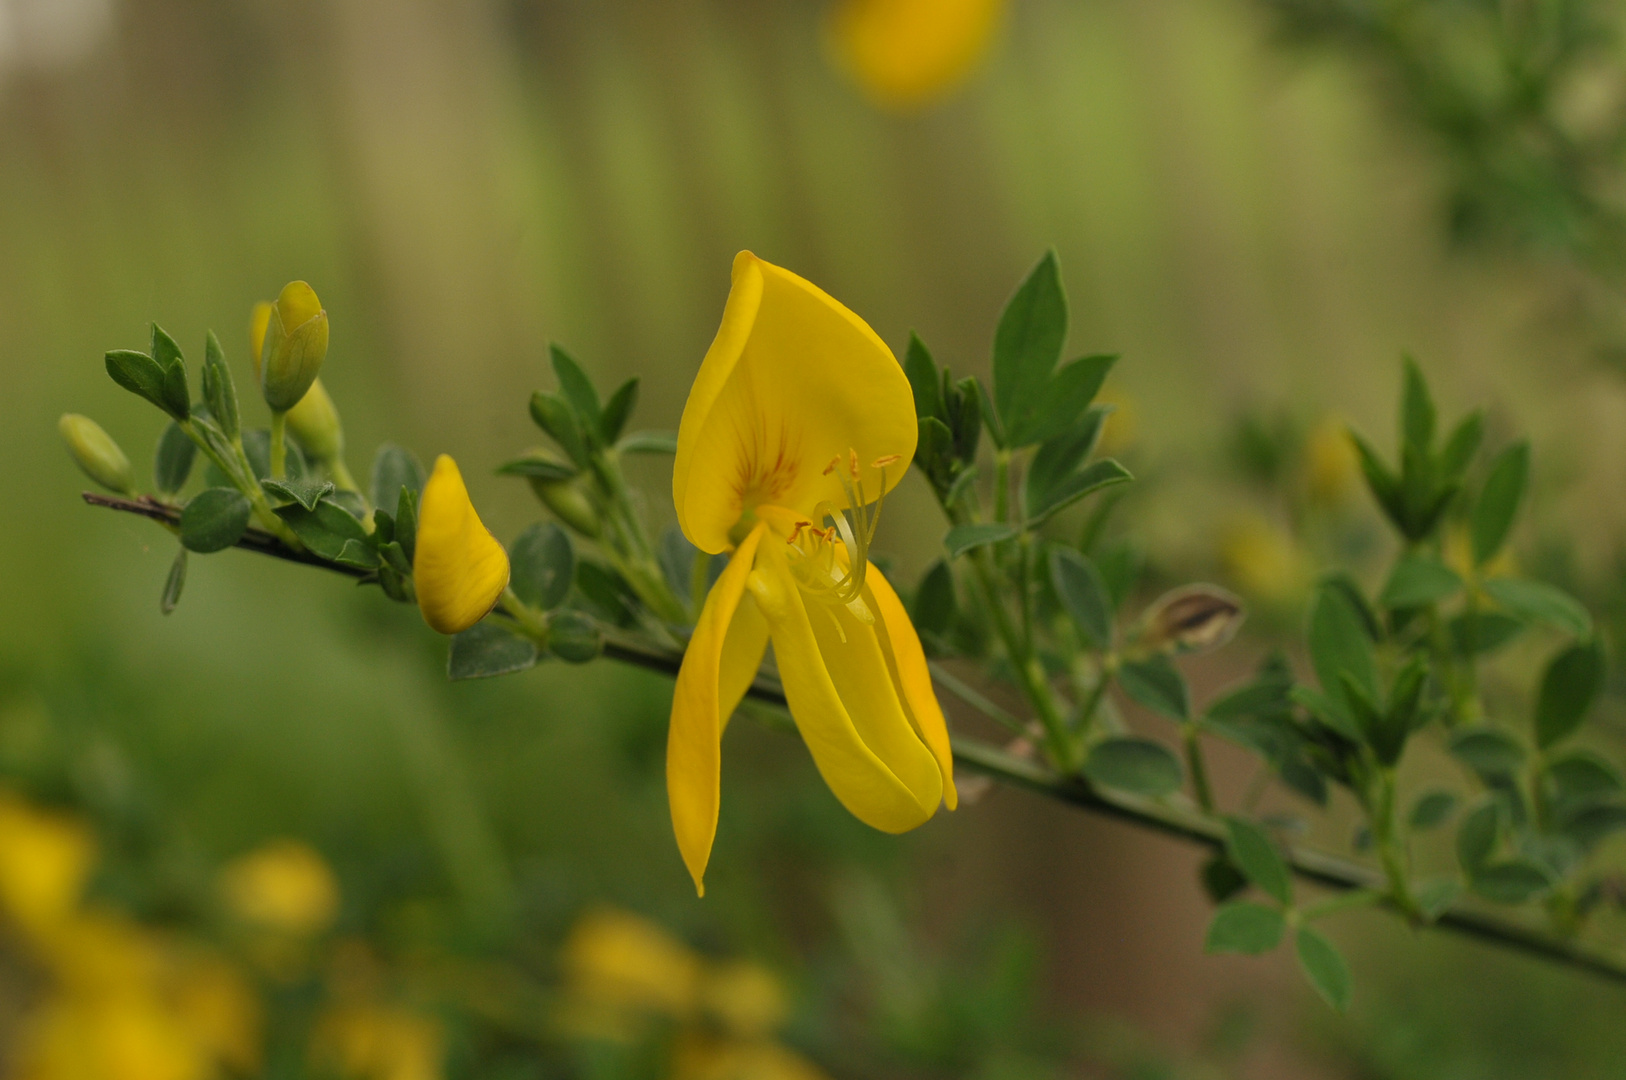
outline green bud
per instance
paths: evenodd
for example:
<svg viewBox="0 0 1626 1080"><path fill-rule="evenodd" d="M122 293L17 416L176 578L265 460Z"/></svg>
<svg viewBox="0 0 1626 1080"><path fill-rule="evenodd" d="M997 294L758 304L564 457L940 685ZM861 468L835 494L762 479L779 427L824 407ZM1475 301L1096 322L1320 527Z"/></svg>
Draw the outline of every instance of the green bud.
<svg viewBox="0 0 1626 1080"><path fill-rule="evenodd" d="M64 414L59 421L59 429L76 463L91 480L113 492L128 495L134 490L134 478L130 462L116 442L93 420L78 414Z"/></svg>
<svg viewBox="0 0 1626 1080"><path fill-rule="evenodd" d="M300 403L316 380L327 351L329 339L328 317L311 287L303 281L294 281L285 286L274 305L269 309L263 341L259 348L261 386L266 403L274 411L287 412Z"/></svg>
<svg viewBox="0 0 1626 1080"><path fill-rule="evenodd" d="M552 480L536 476L526 477L538 499L565 524L585 537L597 538L601 531L598 515L592 503L573 480Z"/></svg>
<svg viewBox="0 0 1626 1080"><path fill-rule="evenodd" d="M341 423L333 401L318 377L305 395L287 414L286 421L289 429L309 457L326 462L335 460L343 454L344 437Z"/></svg>

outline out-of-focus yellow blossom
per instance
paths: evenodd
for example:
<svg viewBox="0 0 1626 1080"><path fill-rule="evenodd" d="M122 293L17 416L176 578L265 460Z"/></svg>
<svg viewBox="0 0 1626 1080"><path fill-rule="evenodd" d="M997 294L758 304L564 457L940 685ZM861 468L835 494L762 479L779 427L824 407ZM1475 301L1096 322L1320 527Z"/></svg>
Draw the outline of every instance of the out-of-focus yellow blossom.
<svg viewBox="0 0 1626 1080"><path fill-rule="evenodd" d="M221 872L219 883L222 898L233 915L244 922L271 931L301 937L317 935L331 926L339 910L339 889L333 873L321 855L303 841L284 839L271 841L228 864Z"/></svg>
<svg viewBox="0 0 1626 1080"><path fill-rule="evenodd" d="M436 1080L443 1075L445 1033L437 1019L402 1007L376 1004L338 1006L323 1017L313 1035L311 1057L313 1065L345 1080Z"/></svg>
<svg viewBox="0 0 1626 1080"><path fill-rule="evenodd" d="M491 611L509 583L510 564L505 550L484 526L470 500L461 474L452 458L440 454L422 493L419 510L414 565L414 582L420 610L428 625L442 634L457 634L477 623Z"/></svg>
<svg viewBox="0 0 1626 1080"><path fill-rule="evenodd" d="M95 856L95 844L89 829L75 818L34 808L13 793L0 791L0 905L27 932L38 936L57 927L74 913Z"/></svg>
<svg viewBox="0 0 1626 1080"><path fill-rule="evenodd" d="M275 412L286 412L297 406L311 388L319 373L329 345L329 319L314 291L305 281L294 281L287 284L273 303L256 309L251 326L251 333L258 346L254 354L258 359L256 369L266 403Z"/></svg>
<svg viewBox="0 0 1626 1080"><path fill-rule="evenodd" d="M673 486L678 522L690 541L706 553L731 552L729 563L708 595L683 660L674 693L667 760L669 802L679 849L700 894L720 811L720 736L772 643L791 714L828 786L851 813L876 829L899 834L926 822L942 802L956 806L949 740L918 637L902 604L867 554L884 495L902 478L915 451L917 427L911 386L892 353L864 321L810 282L743 251L736 258L722 323L696 377L680 423Z"/></svg>
<svg viewBox="0 0 1626 1080"><path fill-rule="evenodd" d="M915 111L945 96L967 78L982 60L998 30L1006 0L841 0L831 12L830 37L836 56L870 98L880 107L900 111Z"/></svg>
<svg viewBox="0 0 1626 1080"><path fill-rule="evenodd" d="M287 413L286 422L303 449L313 457L325 462L342 461L344 442L342 425L335 406L318 376L312 382L309 389ZM276 306L269 301L255 304L250 321L250 353L257 382L261 376L261 359L266 333Z"/></svg>
<svg viewBox="0 0 1626 1080"><path fill-rule="evenodd" d="M564 979L558 1024L566 1036L631 1043L648 1036L657 1025L677 1023L679 1032L667 1074L674 1080L824 1080L825 1073L772 1039L788 1016L788 1001L782 984L766 969L748 961L708 962L654 923L633 914L605 908L585 915L568 935L561 956Z"/></svg>
<svg viewBox="0 0 1626 1080"><path fill-rule="evenodd" d="M23 1020L10 1059L20 1080L200 1080L217 1075L220 1064L247 1073L259 1067L260 1007L251 989L231 965L213 955L193 952L115 912L82 906L82 891L95 856L90 829L76 819L34 808L11 793L0 794L0 906L6 919L18 927L48 980L46 996Z"/></svg>
<svg viewBox="0 0 1626 1080"><path fill-rule="evenodd" d="M1244 593L1270 606L1285 607L1299 600L1310 587L1313 574L1307 557L1290 535L1262 517L1250 515L1235 519L1226 529L1221 544L1221 558L1230 576Z"/></svg>
<svg viewBox="0 0 1626 1080"><path fill-rule="evenodd" d="M1308 494L1312 500L1324 505L1334 505L1342 501L1355 485L1359 469L1358 458L1346 424L1336 417L1328 416L1316 424L1309 434L1305 446L1305 481Z"/></svg>
<svg viewBox="0 0 1626 1080"><path fill-rule="evenodd" d="M1139 415L1134 399L1120 387L1110 384L1097 396L1097 404L1110 406L1112 411L1107 415L1103 423L1098 445L1099 452L1104 455L1120 455L1134 443L1138 430Z"/></svg>

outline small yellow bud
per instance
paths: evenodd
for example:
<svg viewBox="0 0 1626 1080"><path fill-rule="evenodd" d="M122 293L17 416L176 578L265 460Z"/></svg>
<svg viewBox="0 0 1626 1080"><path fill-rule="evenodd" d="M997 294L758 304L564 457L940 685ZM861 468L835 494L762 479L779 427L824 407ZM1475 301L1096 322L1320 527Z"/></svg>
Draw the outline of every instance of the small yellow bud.
<svg viewBox="0 0 1626 1080"><path fill-rule="evenodd" d="M287 414L286 421L289 429L309 457L326 462L335 460L342 455L344 447L343 429L333 401L319 378L313 382L309 391Z"/></svg>
<svg viewBox="0 0 1626 1080"><path fill-rule="evenodd" d="M265 325L259 351L259 375L264 399L273 411L285 412L297 405L310 389L319 373L328 348L329 334L328 317L311 287L303 281L294 281L284 287L277 300L264 315ZM257 308L251 332L258 324L262 312Z"/></svg>
<svg viewBox="0 0 1626 1080"><path fill-rule="evenodd" d="M510 564L505 550L484 526L471 502L458 467L450 456L440 455L424 488L419 506L413 576L420 609L427 624L441 634L457 634L479 622L493 608L509 583Z"/></svg>
<svg viewBox="0 0 1626 1080"><path fill-rule="evenodd" d="M130 462L116 442L93 420L78 414L64 414L59 421L59 429L75 461L88 477L98 484L118 494L129 494L134 488L134 478Z"/></svg>
<svg viewBox="0 0 1626 1080"><path fill-rule="evenodd" d="M1359 475L1359 463L1354 446L1346 426L1336 418L1328 417L1316 425L1306 442L1306 483L1311 499L1329 505L1338 503L1353 489Z"/></svg>
<svg viewBox="0 0 1626 1080"><path fill-rule="evenodd" d="M573 480L553 480L532 476L527 478L538 499L566 525L585 537L597 538L601 529L597 513L591 502Z"/></svg>

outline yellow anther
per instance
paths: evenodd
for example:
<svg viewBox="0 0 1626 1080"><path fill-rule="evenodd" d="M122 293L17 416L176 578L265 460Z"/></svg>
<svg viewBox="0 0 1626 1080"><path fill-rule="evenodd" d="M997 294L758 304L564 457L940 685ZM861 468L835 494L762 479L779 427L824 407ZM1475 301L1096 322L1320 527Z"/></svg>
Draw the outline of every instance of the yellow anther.
<svg viewBox="0 0 1626 1080"><path fill-rule="evenodd" d="M860 475L859 464L859 460L855 450L850 448L849 451L849 470L854 480L858 479Z"/></svg>
<svg viewBox="0 0 1626 1080"><path fill-rule="evenodd" d="M901 460L901 456L896 454L891 454L878 458L873 462L871 467L875 469L883 469L896 463Z"/></svg>
<svg viewBox="0 0 1626 1080"><path fill-rule="evenodd" d="M827 476L834 472L840 463L840 455L836 455L824 469L822 474Z"/></svg>

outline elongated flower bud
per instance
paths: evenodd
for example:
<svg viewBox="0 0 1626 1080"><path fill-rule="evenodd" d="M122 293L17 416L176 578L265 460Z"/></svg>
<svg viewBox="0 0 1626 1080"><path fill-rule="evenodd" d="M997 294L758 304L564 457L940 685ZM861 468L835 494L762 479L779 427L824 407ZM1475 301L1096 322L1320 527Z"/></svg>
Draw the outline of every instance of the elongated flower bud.
<svg viewBox="0 0 1626 1080"><path fill-rule="evenodd" d="M448 455L440 455L422 493L418 515L414 569L415 588L420 609L427 624L441 634L457 634L479 622L493 608L509 583L510 565L505 550L484 526L471 502L458 467Z"/></svg>
<svg viewBox="0 0 1626 1080"><path fill-rule="evenodd" d="M342 455L344 447L343 429L335 406L319 377L298 404L288 411L286 419L288 427L308 456L323 461L333 461Z"/></svg>
<svg viewBox="0 0 1626 1080"><path fill-rule="evenodd" d="M257 351L262 392L269 407L275 411L286 412L298 404L315 382L328 348L329 334L328 317L311 287L303 281L294 281L284 287L277 300L265 314L263 341Z"/></svg>
<svg viewBox="0 0 1626 1080"><path fill-rule="evenodd" d="M134 488L134 479L131 465L127 457L113 439L93 420L78 414L64 414L59 421L59 429L76 463L90 479L105 488L119 494L130 494Z"/></svg>
<svg viewBox="0 0 1626 1080"><path fill-rule="evenodd" d="M528 480L538 499L566 525L586 538L597 538L601 530L598 516L592 504L574 480L553 480L531 475Z"/></svg>

